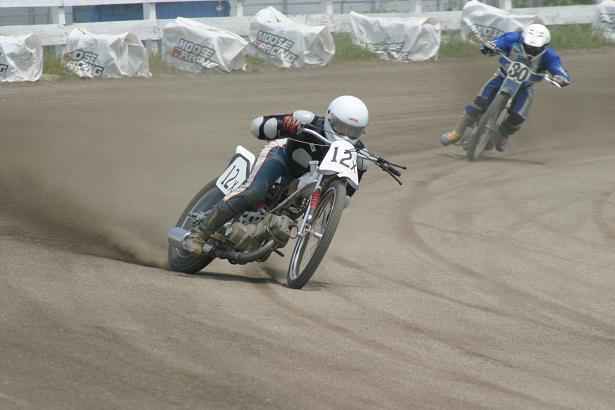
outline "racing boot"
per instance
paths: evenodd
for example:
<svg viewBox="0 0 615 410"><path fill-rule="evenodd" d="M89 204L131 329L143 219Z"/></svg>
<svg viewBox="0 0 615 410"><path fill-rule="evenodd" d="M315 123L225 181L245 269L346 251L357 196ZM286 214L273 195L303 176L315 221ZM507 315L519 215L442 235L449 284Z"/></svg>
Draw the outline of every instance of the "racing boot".
<svg viewBox="0 0 615 410"><path fill-rule="evenodd" d="M445 146L457 143L461 138L464 134L467 128L468 127L474 124L477 119L478 115L471 114L466 111L453 130L445 133L440 136L440 140L441 144Z"/></svg>
<svg viewBox="0 0 615 410"><path fill-rule="evenodd" d="M509 137L520 129L524 119L517 114L512 113L500 124L498 131L499 134L496 139L495 147L498 152L503 152L506 148L508 144Z"/></svg>
<svg viewBox="0 0 615 410"><path fill-rule="evenodd" d="M192 253L199 254L203 254L203 248L207 240L216 232L228 221L234 217L236 213L233 210L226 202L222 200L211 209L204 213L203 217L196 220L189 234L184 241L183 246L185 249Z"/></svg>

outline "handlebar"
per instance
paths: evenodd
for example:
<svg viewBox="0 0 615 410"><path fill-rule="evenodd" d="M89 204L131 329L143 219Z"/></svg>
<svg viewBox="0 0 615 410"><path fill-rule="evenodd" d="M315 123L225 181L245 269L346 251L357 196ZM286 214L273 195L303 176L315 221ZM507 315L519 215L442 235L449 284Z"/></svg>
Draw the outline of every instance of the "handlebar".
<svg viewBox="0 0 615 410"><path fill-rule="evenodd" d="M376 156L370 153L366 148L357 151L357 155L376 164L382 170L391 176L399 185L403 185L402 181L397 177L401 177L401 172L397 169L408 169L405 166L393 163L381 157ZM326 138L316 131L309 128L301 127L297 132L304 132L315 137L326 145L330 145L332 141ZM341 137L336 139L341 140Z"/></svg>

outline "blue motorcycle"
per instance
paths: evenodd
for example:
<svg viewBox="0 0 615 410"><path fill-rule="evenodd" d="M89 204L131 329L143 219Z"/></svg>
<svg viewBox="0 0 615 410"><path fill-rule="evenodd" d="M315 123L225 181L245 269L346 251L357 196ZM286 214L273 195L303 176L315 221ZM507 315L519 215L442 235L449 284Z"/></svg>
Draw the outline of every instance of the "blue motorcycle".
<svg viewBox="0 0 615 410"><path fill-rule="evenodd" d="M560 84L553 80L548 74L534 72L522 61L516 61L511 59L501 50L497 48L491 43L479 38L480 42L502 58L502 70L506 76L497 94L474 128L468 128L459 143L465 148L467 160L472 161L477 160L488 146L496 146L502 137L498 131L502 115L510 106L521 89L543 79L556 87L561 88Z"/></svg>

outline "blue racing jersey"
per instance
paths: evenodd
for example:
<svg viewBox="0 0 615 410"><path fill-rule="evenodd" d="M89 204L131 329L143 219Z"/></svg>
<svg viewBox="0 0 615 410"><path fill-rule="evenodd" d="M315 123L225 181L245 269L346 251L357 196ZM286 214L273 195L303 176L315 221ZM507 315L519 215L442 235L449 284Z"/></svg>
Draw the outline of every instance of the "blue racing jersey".
<svg viewBox="0 0 615 410"><path fill-rule="evenodd" d="M504 51L509 58L519 61L523 61L530 66L531 69L537 72L548 72L553 76L561 76L571 82L571 78L567 71L562 65L560 57L553 48L547 48L540 54L530 59L525 52L523 46L522 32L508 32L496 38L495 43L496 47ZM508 63L501 57L500 64L504 66Z"/></svg>

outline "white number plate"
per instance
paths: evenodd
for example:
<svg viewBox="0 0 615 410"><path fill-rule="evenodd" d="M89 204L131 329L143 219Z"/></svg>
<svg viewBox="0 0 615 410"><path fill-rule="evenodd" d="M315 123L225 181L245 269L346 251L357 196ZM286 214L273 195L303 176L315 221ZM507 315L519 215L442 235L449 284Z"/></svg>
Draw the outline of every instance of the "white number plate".
<svg viewBox="0 0 615 410"><path fill-rule="evenodd" d="M248 179L250 171L250 160L244 156L238 153L233 158L229 165L218 179L216 185L225 195L227 195L233 192L241 186Z"/></svg>
<svg viewBox="0 0 615 410"><path fill-rule="evenodd" d="M508 77L512 79L517 81L522 82L526 81L530 75L531 71L527 66L519 62L514 62L509 65L507 72Z"/></svg>
<svg viewBox="0 0 615 410"><path fill-rule="evenodd" d="M331 144L329 150L321 163L319 168L321 172L329 174L337 174L340 178L345 178L352 184L354 188L358 188L357 153L355 147L349 142L342 140L338 140Z"/></svg>

